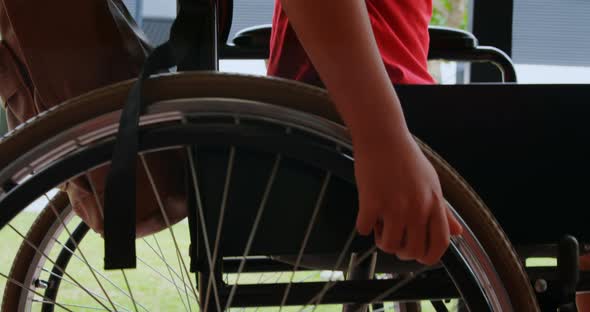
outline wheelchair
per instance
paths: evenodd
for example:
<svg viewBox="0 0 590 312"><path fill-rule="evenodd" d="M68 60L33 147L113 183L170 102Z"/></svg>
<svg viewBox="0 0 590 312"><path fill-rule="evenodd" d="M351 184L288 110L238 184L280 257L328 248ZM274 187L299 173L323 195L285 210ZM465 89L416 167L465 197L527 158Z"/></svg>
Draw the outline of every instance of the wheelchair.
<svg viewBox="0 0 590 312"><path fill-rule="evenodd" d="M582 120L581 96L589 92L588 86L540 87L511 84L460 86L400 86L398 90L411 128L440 178L446 200L465 229L463 236L455 237L440 264L429 268L379 252L370 237L357 236L354 226L357 207L353 167L354 155L347 131L324 90L287 80L203 71L217 69L218 58L266 58L268 27L251 28L238 34L231 44L225 44L231 21L231 0L207 2L206 26L198 30L199 56L179 65L179 73L154 75L144 82L143 96L146 106L139 123L139 158L171 148L187 153L187 186L192 199L188 219L155 235L137 240L138 269L110 271L99 270L103 255L94 249L103 241L75 216L65 194L53 191L61 183L110 162L121 112L134 81L126 81L90 92L43 113L12 132L0 142L0 231L10 231L20 245L9 272L0 272L6 281L1 311L105 310L110 311L196 310L377 311L418 308L413 302L428 301L435 311L533 311L570 308L575 290L584 290L585 282L578 283L578 242L566 233L587 242L582 217L574 224L537 233L519 222L531 216L513 208L544 204L551 206L560 197L564 204L573 204L577 197L564 195L583 187L570 185L586 172L586 167L568 173L539 166L545 162L558 163L566 170L586 156L586 149L569 156L557 150L586 137L576 122ZM479 47L470 34L433 27L431 57L492 62L501 69L505 82L516 80L509 58L494 48ZM541 255L559 256L557 269L524 270L524 258ZM16 221L25 215L27 206L39 199L47 204L31 226L21 227ZM548 122L565 115L572 117L553 132L539 130ZM566 219L564 208L559 216L533 222L554 225ZM553 151L541 143L546 136L554 140ZM544 191L545 199L519 196ZM542 106L553 101L568 103L568 107ZM532 160L525 148L533 148L538 158ZM518 167L530 159L532 166ZM556 134L568 134L562 142Z"/></svg>

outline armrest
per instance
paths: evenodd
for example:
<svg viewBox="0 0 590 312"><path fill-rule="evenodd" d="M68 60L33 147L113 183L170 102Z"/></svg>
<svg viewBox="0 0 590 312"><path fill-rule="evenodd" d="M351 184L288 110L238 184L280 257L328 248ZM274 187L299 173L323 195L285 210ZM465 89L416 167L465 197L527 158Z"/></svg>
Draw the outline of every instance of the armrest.
<svg viewBox="0 0 590 312"><path fill-rule="evenodd" d="M271 27L270 23L265 25L260 25L247 28L242 30L238 32L232 40L232 42L235 46L243 48L256 49L269 48L270 39L271 33Z"/></svg>
<svg viewBox="0 0 590 312"><path fill-rule="evenodd" d="M470 61L486 62L490 62L497 66L502 72L503 76L505 82L516 82L516 75L513 64L508 56L500 50L490 47L478 47L478 41L474 35L466 31L452 28L436 26L429 26L429 32L430 38L429 59L440 59ZM225 47L222 51L222 57L227 58L267 58L269 53L269 47L271 32L271 25L267 24L247 28L237 33L235 37L231 40L232 45Z"/></svg>
<svg viewBox="0 0 590 312"><path fill-rule="evenodd" d="M461 50L472 49L477 46L477 39L471 33L456 29L445 27L429 26L430 42L430 50L437 51ZM269 49L269 45L271 32L271 24L250 27L242 30L237 33L231 42L235 48L248 50L250 51L257 50L261 51Z"/></svg>
<svg viewBox="0 0 590 312"><path fill-rule="evenodd" d="M438 49L458 49L473 48L477 46L477 39L471 33L461 30L446 27L434 26L430 26L429 31L431 48ZM271 30L271 25L268 24L250 27L239 31L232 40L233 44L238 47L249 48L264 48L269 46Z"/></svg>
<svg viewBox="0 0 590 312"><path fill-rule="evenodd" d="M471 49L477 47L478 42L475 36L469 32L457 29L447 27L435 26L429 26L430 44L430 50L446 50L467 49Z"/></svg>
<svg viewBox="0 0 590 312"><path fill-rule="evenodd" d="M224 45L220 51L220 57L230 59L265 59L269 57L270 44L271 28L271 24L267 24L250 27L242 30L237 33L231 41L229 45Z"/></svg>
<svg viewBox="0 0 590 312"><path fill-rule="evenodd" d="M446 27L430 26L429 31L430 36L429 59L439 59L455 61L484 62L489 62L496 66L500 71L504 82L516 82L517 78L514 66L509 56L505 53L497 48L484 46L478 46L478 41L474 35L465 31Z"/></svg>

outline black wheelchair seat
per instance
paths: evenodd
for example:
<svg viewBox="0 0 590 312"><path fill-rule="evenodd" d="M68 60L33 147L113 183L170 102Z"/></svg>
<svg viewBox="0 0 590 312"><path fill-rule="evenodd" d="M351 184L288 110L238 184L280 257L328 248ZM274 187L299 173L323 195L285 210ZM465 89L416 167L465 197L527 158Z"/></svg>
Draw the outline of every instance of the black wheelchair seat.
<svg viewBox="0 0 590 312"><path fill-rule="evenodd" d="M590 85L537 85L483 84L479 85L466 85L400 86L396 87L412 132L436 151L460 173L489 207L515 246L553 244L566 234L574 235L582 242L590 242L588 197L590 170L590 125L587 120L590 113L587 99L590 94Z"/></svg>

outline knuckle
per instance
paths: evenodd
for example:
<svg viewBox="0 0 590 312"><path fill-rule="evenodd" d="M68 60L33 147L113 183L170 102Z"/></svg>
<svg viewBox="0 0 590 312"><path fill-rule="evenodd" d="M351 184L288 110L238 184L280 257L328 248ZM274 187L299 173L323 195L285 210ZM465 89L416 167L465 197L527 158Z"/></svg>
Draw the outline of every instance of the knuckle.
<svg viewBox="0 0 590 312"><path fill-rule="evenodd" d="M433 265L439 262L444 253L444 250L446 249L440 249L436 250L431 250L423 259L423 263L427 265Z"/></svg>
<svg viewBox="0 0 590 312"><path fill-rule="evenodd" d="M401 251L397 251L395 254L398 259L404 261L408 261L414 259L411 255L404 250L399 250Z"/></svg>
<svg viewBox="0 0 590 312"><path fill-rule="evenodd" d="M426 257L420 260L421 263L428 266L432 266L438 263L440 258L441 257Z"/></svg>
<svg viewBox="0 0 590 312"><path fill-rule="evenodd" d="M382 244L377 246L384 252L388 254L396 254L397 250L394 248L390 248L392 247Z"/></svg>
<svg viewBox="0 0 590 312"><path fill-rule="evenodd" d="M406 246L402 249L398 250L396 255L402 260L413 260L417 259L422 256L423 256L423 252L420 252L416 245L414 244L412 245L408 245Z"/></svg>
<svg viewBox="0 0 590 312"><path fill-rule="evenodd" d="M377 247L386 253L390 254L394 254L397 252L397 248L388 242L384 240L379 240L381 241L376 241L376 243Z"/></svg>

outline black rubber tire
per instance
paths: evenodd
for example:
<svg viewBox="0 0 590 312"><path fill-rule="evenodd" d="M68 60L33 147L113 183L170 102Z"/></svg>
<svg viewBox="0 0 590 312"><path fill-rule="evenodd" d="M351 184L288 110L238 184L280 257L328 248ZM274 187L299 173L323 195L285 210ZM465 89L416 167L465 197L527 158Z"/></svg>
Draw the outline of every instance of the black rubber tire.
<svg viewBox="0 0 590 312"><path fill-rule="evenodd" d="M251 76L214 73L182 73L184 74L159 76L148 81L144 87L147 103L165 100L188 98L217 97L260 101L290 108L317 115L336 122L341 123L340 119L324 90L296 82ZM470 227L488 254L509 294L515 311L540 311L527 276L516 253L491 213L471 188L449 165L424 144L420 143L424 153L430 160L437 171L442 184L445 197ZM0 169L32 148L74 125L120 109L123 105L133 81L131 80L96 90L66 102L38 116L9 134L0 144ZM10 278L21 282L34 252L29 246L23 244L18 253L10 273ZM42 239L54 217L53 213L42 213L27 235L32 242L37 243ZM17 311L19 287L8 282L2 304L2 311ZM63 202L63 197L59 196L55 199L61 201L57 207L65 208L67 204Z"/></svg>

